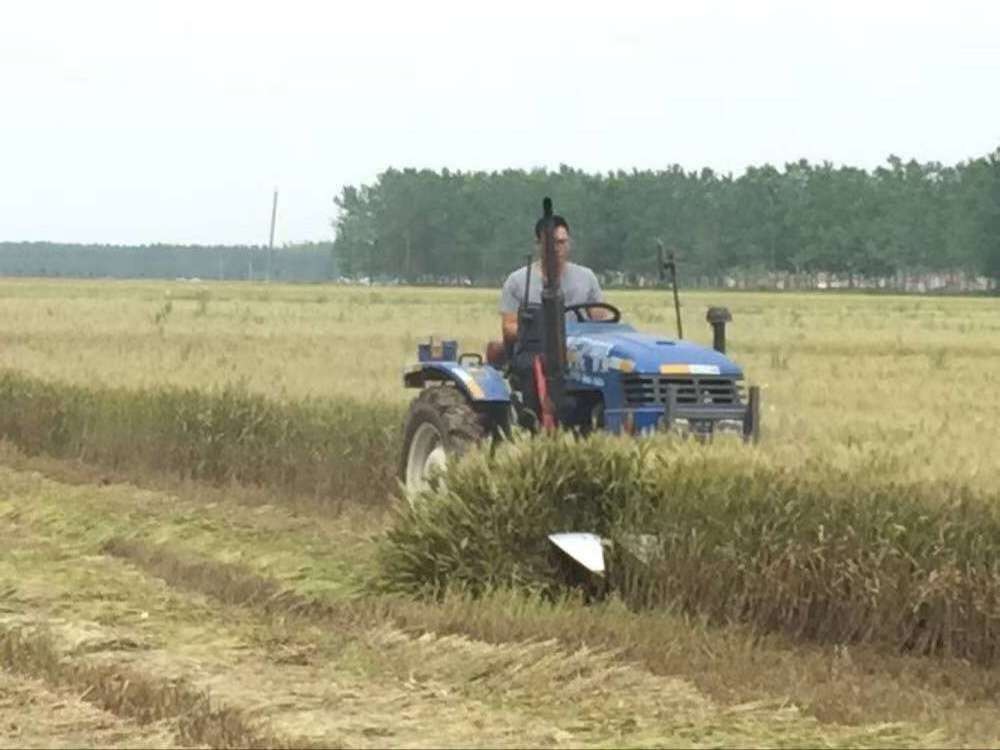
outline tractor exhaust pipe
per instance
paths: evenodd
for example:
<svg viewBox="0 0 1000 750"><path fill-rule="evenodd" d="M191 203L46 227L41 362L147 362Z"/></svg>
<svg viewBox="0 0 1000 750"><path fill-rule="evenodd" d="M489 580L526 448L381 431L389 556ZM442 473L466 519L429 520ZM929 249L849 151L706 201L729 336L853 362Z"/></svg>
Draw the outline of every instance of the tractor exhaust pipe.
<svg viewBox="0 0 1000 750"><path fill-rule="evenodd" d="M732 321L732 316L728 308L722 307L710 307L707 312L706 319L713 329L713 348L720 353L725 354L726 350L726 324Z"/></svg>

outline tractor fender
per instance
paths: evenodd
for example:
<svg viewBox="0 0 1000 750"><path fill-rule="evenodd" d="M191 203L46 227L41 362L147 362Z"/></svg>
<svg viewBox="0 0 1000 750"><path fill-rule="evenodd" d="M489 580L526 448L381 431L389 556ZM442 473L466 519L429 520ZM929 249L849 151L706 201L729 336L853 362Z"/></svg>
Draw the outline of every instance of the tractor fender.
<svg viewBox="0 0 1000 750"><path fill-rule="evenodd" d="M437 361L413 364L404 369L403 380L406 388L422 388L426 383L437 381L453 381L472 402L510 402L510 388L500 371L488 365L464 365L457 362Z"/></svg>

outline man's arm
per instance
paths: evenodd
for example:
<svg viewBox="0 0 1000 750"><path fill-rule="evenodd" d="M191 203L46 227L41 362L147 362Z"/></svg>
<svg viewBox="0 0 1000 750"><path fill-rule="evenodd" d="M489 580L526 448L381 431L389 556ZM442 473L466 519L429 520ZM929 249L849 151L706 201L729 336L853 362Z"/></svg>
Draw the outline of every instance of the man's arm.
<svg viewBox="0 0 1000 750"><path fill-rule="evenodd" d="M603 302L603 294L598 279L592 270L588 269L590 278L589 281L589 287L587 293L587 302L592 303L596 303ZM611 317L611 313L607 310L599 308L591 308L588 313L591 320L603 320Z"/></svg>
<svg viewBox="0 0 1000 750"><path fill-rule="evenodd" d="M517 339L518 319L518 311L521 301L518 294L516 272L509 275L502 288L500 306L502 337L505 344L511 344Z"/></svg>
<svg viewBox="0 0 1000 750"><path fill-rule="evenodd" d="M505 345L511 345L517 340L518 326L517 313L505 313L501 313L502 323L502 335Z"/></svg>

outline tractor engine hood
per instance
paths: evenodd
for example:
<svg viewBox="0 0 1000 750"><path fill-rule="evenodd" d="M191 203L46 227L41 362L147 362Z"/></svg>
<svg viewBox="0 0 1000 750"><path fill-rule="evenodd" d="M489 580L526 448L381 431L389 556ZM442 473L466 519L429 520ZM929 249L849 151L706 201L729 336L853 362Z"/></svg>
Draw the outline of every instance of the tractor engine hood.
<svg viewBox="0 0 1000 750"><path fill-rule="evenodd" d="M741 368L722 354L709 347L670 337L637 332L630 325L622 324L567 322L567 353L571 369L577 368L589 372L608 370L639 373L713 375L736 378L743 377Z"/></svg>

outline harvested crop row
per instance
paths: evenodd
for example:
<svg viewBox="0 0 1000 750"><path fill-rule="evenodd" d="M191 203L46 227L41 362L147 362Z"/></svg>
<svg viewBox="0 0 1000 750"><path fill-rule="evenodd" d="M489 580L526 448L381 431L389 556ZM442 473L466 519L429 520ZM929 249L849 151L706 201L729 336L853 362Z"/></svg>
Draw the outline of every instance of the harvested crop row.
<svg viewBox="0 0 1000 750"><path fill-rule="evenodd" d="M255 608L264 614L318 619L326 625L334 625L341 629L374 619L360 601L348 599L325 602L283 588L277 580L257 575L239 565L190 556L182 557L162 545L154 546L139 540L114 537L103 545L101 551L105 554L132 562L147 572L166 581L174 587L207 595L227 605Z"/></svg>
<svg viewBox="0 0 1000 750"><path fill-rule="evenodd" d="M524 721L519 734L504 739L520 744L570 743L582 746L604 741L637 746L671 744L740 745L747 735L764 744L813 744L819 737L823 745L878 746L941 744L942 733L900 724L846 726L818 722L784 700L759 700L734 706L715 704L679 675L656 675L610 651L592 648L583 643L572 649L558 640L532 639L515 643L498 638L486 643L460 633L445 635L423 627L409 627L409 634L387 626L389 622L405 620L407 613L420 619L421 606L411 601L367 598L335 603L283 589L278 582L236 565L179 554L170 548L134 540L111 539L103 551L130 562L174 587L206 594L226 605L250 608L248 620L260 614L278 618L295 632L306 632L308 622L347 641L358 637L368 644L383 676L394 671L411 684L435 684L437 711L446 711L445 695L501 700L504 714L511 722ZM573 728L539 736L534 729L539 720ZM490 727L481 721L476 741L485 741ZM595 716L601 716L602 726L589 726ZM524 704L531 704L531 711L518 718ZM435 616L430 610L422 610L429 620Z"/></svg>
<svg viewBox="0 0 1000 750"><path fill-rule="evenodd" d="M240 748L289 747L290 743L269 733L260 733L242 712L229 707L215 707L204 692L170 681L155 679L133 669L75 660L63 653L50 635L44 631L5 626L0 628L0 666L14 672L42 679L50 684L79 691L83 699L118 716L130 719L142 725L167 721L175 727L178 743L184 746L199 745Z"/></svg>
<svg viewBox="0 0 1000 750"><path fill-rule="evenodd" d="M114 469L145 470L216 483L236 482L273 487L338 503L348 497L354 502L382 503L395 486L394 470L402 411L397 405L363 404L346 399L317 401L278 402L233 386L216 391L164 387L145 390L87 387L46 381L11 370L0 372L0 434L28 453L77 458Z"/></svg>
<svg viewBox="0 0 1000 750"><path fill-rule="evenodd" d="M209 491L191 486L181 496L136 489L128 485L63 485L31 472L0 472L0 520L10 525L4 537L18 542L7 557L7 580L16 582L11 605L21 611L34 593L54 602L72 599L78 618L127 624L124 634L146 643L183 610L204 626L198 636L154 636L170 653L236 665L247 653L208 646L228 637L210 624L217 616L240 625L244 637L261 630L280 660L305 658L326 687L335 673L343 689L359 696L351 709L371 718L408 684L412 669L443 685L461 686L463 698L482 700L481 682L467 683L468 658L442 659L431 668L423 644L453 637L497 645L517 663L523 663L524 645L549 641L545 654L598 651L618 664L633 665L658 676L685 679L721 707L766 699L797 707L822 722L825 733L834 724L869 725L893 721L918 722L921 736L938 729L969 744L994 745L996 670L979 669L958 660L929 660L881 653L875 648L834 649L792 645L785 637L753 638L745 628L705 628L699 623L661 611L632 612L615 602L583 608L570 601L552 604L513 590L478 599L458 595L430 603L407 596L352 596L354 585L330 585L346 572L329 561L331 554L349 554L363 578L368 554L354 546L355 531L291 516L279 506L246 510L239 490ZM244 706L244 678L256 668L244 665L222 693L213 687L213 695ZM340 661L344 644L362 645L370 670L357 675L354 660ZM326 716L322 736L361 740L357 725L344 736ZM547 681L532 695L529 715L536 715L551 689ZM281 724L284 709L273 709L276 731L305 733L301 726ZM411 643L394 640L391 654L378 633L408 633ZM573 693L575 710L590 712L594 697ZM97 584L96 597L84 608L80 588ZM30 466L53 468L53 460L23 459ZM107 589L113 580L117 591L128 591L122 605ZM440 696L433 697L434 726L440 726ZM508 705L502 724L517 724ZM523 673L514 669L495 674L498 679ZM293 678L292 690L302 691L303 681ZM926 719L947 716L946 726ZM201 593L227 609L202 601ZM116 554L114 559L99 555L102 549ZM166 591L150 575L167 583ZM135 619L145 609L149 619Z"/></svg>
<svg viewBox="0 0 1000 750"><path fill-rule="evenodd" d="M843 472L819 462L796 472L778 468L755 454L736 448L690 446L665 440L631 441L603 436L584 441L565 436L517 442L463 461L449 471L446 488L426 492L416 507L402 511L380 550L381 585L390 591L429 592L454 587L475 591L511 586L553 591L560 582L550 561L547 532L592 531L617 542L610 572L611 583L629 605L674 608L703 615L715 623L747 622L760 629L825 642L887 644L900 651L957 656L992 665L1000 655L1000 501L958 487L894 484L872 471ZM657 541L644 562L629 554L628 535L651 534Z"/></svg>
<svg viewBox="0 0 1000 750"><path fill-rule="evenodd" d="M32 748L61 748L108 747L149 748L153 750L176 747L174 740L175 733L161 724L141 725L133 720L116 716L81 699L77 690L49 685L38 679L0 669L0 743L5 747Z"/></svg>
<svg viewBox="0 0 1000 750"><path fill-rule="evenodd" d="M8 581L17 581L10 598L31 622L49 621L62 642L82 658L120 666L127 662L144 673L187 682L223 703L265 718L281 737L302 737L321 746L382 746L401 743L428 746L513 746L555 744L554 736L574 736L580 744L636 744L665 721L685 731L695 717L715 718L716 707L685 682L644 677L658 688L645 690L629 705L622 705L619 691L594 691L577 681L573 702L562 692L552 694L551 680L575 681L585 667L593 667L599 685L615 676L630 681L637 673L585 652L563 664L552 649L539 644L479 645L462 638L409 638L386 622L368 621L356 629L325 618L330 610L299 611L296 597L270 599L278 589L195 557L172 555L158 545L128 560L158 560L147 568L170 578L169 587L119 560L95 554L90 541L68 530L41 529L15 511L4 520L19 531L12 551L18 562L16 568L7 561L0 572L0 592ZM750 738L763 722L786 734L801 731L799 745L835 731L776 702L738 715L734 726L706 727L720 744L730 744L720 736ZM856 744L859 735L880 746L903 733L912 741L911 728L841 728L842 745ZM249 606L239 610L178 592L202 589ZM469 649L487 655L495 680L472 679L484 668L481 659L469 657ZM674 698L681 698L691 710L678 717ZM639 726L628 720L633 710L648 719ZM52 559L68 548L75 552L70 559ZM526 660L537 664L534 670L524 669ZM667 704L660 714L648 709ZM10 570L26 571L15 579ZM627 735L616 728L624 722Z"/></svg>

